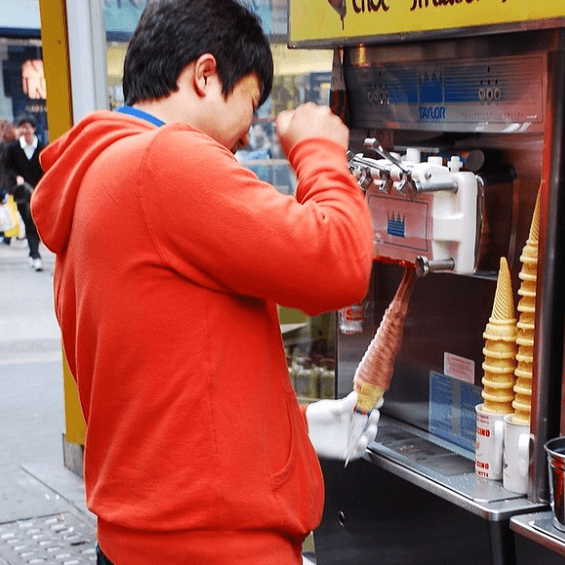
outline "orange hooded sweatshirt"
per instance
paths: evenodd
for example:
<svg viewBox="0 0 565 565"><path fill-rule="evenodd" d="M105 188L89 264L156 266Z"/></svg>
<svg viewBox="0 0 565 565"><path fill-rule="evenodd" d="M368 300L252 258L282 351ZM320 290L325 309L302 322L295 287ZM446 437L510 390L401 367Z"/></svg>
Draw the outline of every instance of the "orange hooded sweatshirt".
<svg viewBox="0 0 565 565"><path fill-rule="evenodd" d="M54 279L55 306L68 364L76 381L87 426L84 475L88 507L98 516L98 540L104 552L116 565L198 565L300 564L301 541L320 521L323 502L323 482L317 458L307 436L307 427L290 384L277 314L277 303L317 315L361 300L367 289L371 267L372 235L370 217L362 193L348 171L344 150L328 139L306 139L296 145L288 157L299 179L296 198L281 194L239 164L228 150L189 124L171 124L159 128L135 117L103 111L89 115L42 153L41 162L46 173L33 194L32 212L43 243L57 255Z"/></svg>

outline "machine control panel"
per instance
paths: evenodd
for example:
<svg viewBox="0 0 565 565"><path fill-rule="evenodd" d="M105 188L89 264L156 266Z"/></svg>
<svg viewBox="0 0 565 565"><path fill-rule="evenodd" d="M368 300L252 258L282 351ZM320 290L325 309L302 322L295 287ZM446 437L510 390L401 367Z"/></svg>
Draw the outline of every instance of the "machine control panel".
<svg viewBox="0 0 565 565"><path fill-rule="evenodd" d="M344 71L347 88L351 127L358 128L414 129L440 131L502 132L506 133L542 131L544 116L544 98L547 69L547 54L535 54L525 57L492 57L483 59L439 61L408 63L402 65L374 63L367 65L345 65Z"/></svg>

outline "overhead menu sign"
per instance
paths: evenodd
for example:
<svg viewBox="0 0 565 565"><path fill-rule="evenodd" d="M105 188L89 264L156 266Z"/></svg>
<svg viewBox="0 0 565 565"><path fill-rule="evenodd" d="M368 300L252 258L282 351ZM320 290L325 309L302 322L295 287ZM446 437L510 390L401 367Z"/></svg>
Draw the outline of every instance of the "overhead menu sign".
<svg viewBox="0 0 565 565"><path fill-rule="evenodd" d="M370 37L475 27L499 25L565 18L565 0L289 0L289 42L296 45L305 44L333 46Z"/></svg>

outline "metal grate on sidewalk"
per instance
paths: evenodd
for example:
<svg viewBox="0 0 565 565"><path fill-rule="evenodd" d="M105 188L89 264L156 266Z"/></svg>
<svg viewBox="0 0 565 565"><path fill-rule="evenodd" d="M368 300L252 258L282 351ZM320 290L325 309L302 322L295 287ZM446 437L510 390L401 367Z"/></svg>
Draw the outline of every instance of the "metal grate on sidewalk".
<svg viewBox="0 0 565 565"><path fill-rule="evenodd" d="M95 528L78 519L73 513L61 513L55 515L29 519L0 524L0 556L10 565L84 565L96 562L95 545Z"/></svg>

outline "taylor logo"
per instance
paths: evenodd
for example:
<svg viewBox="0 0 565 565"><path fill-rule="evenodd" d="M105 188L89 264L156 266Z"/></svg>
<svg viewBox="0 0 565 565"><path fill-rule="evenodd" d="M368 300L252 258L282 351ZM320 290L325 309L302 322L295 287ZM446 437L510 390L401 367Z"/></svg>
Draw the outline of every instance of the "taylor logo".
<svg viewBox="0 0 565 565"><path fill-rule="evenodd" d="M362 13L377 12L382 9L385 12L389 10L389 6L387 4L391 0L351 0L354 13ZM336 10L340 17L342 24L342 29L344 29L344 21L347 11L346 0L328 0L329 3L334 10Z"/></svg>
<svg viewBox="0 0 565 565"><path fill-rule="evenodd" d="M423 106L418 107L419 112L419 116L420 120L431 121L442 121L446 120L446 106L435 106L431 107Z"/></svg>

